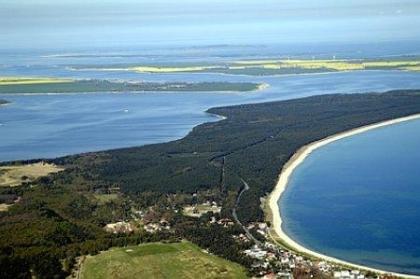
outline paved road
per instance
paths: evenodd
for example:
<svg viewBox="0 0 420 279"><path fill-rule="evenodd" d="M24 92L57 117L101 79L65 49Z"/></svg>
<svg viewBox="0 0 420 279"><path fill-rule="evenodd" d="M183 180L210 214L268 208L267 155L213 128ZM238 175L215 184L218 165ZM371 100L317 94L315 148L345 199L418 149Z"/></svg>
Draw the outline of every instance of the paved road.
<svg viewBox="0 0 420 279"><path fill-rule="evenodd" d="M236 209L239 204L241 197L244 192L248 191L250 187L249 186L247 182L243 179L241 178L242 183L243 181L244 187L239 194L236 201L234 209L233 208L232 213L233 217L238 224L241 225L241 226L245 232L248 238L254 241L254 243L261 247L262 243L253 236L250 232L239 220L237 216Z"/></svg>

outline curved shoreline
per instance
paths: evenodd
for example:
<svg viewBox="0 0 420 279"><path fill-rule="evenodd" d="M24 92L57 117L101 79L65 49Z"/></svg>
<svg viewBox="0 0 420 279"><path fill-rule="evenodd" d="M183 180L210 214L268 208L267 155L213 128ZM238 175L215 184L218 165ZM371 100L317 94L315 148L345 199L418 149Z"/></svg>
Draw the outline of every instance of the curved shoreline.
<svg viewBox="0 0 420 279"><path fill-rule="evenodd" d="M311 250L298 243L285 233L282 228L282 224L281 213L279 209L278 202L287 187L289 179L295 170L314 150L338 140L366 132L375 129L416 119L420 119L420 114L415 114L413 115L385 121L357 128L330 136L328 137L301 147L289 160L283 167L279 176L278 181L272 193L270 194L268 203L272 216L272 226L275 232L282 241L294 250L329 262L377 273L382 274L390 274L401 277L410 278L420 278L420 276L416 275L405 274L388 271L352 263L319 253Z"/></svg>

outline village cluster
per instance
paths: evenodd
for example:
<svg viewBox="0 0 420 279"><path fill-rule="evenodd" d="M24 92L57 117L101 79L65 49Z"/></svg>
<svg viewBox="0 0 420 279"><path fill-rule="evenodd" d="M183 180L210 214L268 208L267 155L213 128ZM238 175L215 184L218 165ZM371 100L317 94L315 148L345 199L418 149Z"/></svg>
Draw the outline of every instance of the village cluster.
<svg viewBox="0 0 420 279"><path fill-rule="evenodd" d="M272 242L269 232L270 228L268 224L264 222L258 222L250 224L243 229L247 232L231 235L235 240L244 243L253 244L242 253L254 260L251 269L251 273L256 275L256 278L311 278L321 274L323 278L344 279L354 279L377 278L377 275L359 270L350 270L334 264L323 261L309 259ZM150 233L155 233L160 231L171 230L170 222L164 218L156 219L153 211L136 211L133 215L136 221L122 221L106 225L104 229L109 232L117 234L124 233L129 234L141 228ZM198 205L188 205L183 208L183 214L192 217L199 217L210 211L214 213L220 213L221 207L214 202L206 202ZM213 215L208 222L212 224L216 223L224 227L235 226L235 221L228 218L217 218ZM258 240L249 234L250 231L257 235Z"/></svg>

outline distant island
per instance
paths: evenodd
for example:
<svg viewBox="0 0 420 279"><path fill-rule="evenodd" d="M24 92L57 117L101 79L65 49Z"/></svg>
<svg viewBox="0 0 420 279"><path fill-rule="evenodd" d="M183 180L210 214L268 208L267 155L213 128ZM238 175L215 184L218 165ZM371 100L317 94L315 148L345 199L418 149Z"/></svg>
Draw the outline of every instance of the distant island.
<svg viewBox="0 0 420 279"><path fill-rule="evenodd" d="M416 56L402 56L402 57L367 59L295 59L283 58L279 59L275 58L259 60L242 60L216 64L206 63L198 64L194 63L188 64L184 63L180 64L143 65L129 64L101 65L93 65L69 66L75 70L88 70L117 71L128 71L140 73L157 73L161 74L180 73L219 73L235 75L249 75L254 76L277 75L300 74L321 73L351 71L370 70L394 70L420 72L420 58Z"/></svg>
<svg viewBox="0 0 420 279"><path fill-rule="evenodd" d="M263 88L263 84L243 82L199 82L195 83L179 82L156 83L154 82L127 82L91 79L85 80L50 78L4 77L0 79L0 94L31 94L54 93L84 93L107 92L150 92L152 91L161 92L243 92L257 90Z"/></svg>
<svg viewBox="0 0 420 279"><path fill-rule="evenodd" d="M38 276L64 278L78 269L87 273L99 266L102 272L115 272L112 266L105 267L107 257L120 255L122 261L128 258L141 262L145 253L159 253L173 250L172 242L181 243L186 240L198 245L202 250L196 257L205 258L205 254L210 253L240 264L246 268L249 276L258 276L272 272L284 272L296 278L303 274L310 278L331 278L333 274L349 267L325 262L322 270L317 267L318 260L295 251L283 243L280 250L272 240L272 221L269 210L263 211L267 206L267 197L275 188L280 171L299 148L332 135L363 126L420 113L420 90L402 90L379 94L340 94L316 96L292 100L214 108L207 112L227 117L223 120L197 126L184 138L166 143L83 154L42 161L37 160L3 163L0 170L0 181L5 181L0 188L0 246L1 254L0 269L15 278ZM161 241L167 244L149 250L132 247L140 244ZM41 177L26 175L25 171L44 167L49 175ZM364 277L376 278L372 271L361 268ZM91 255L86 262L87 270L83 268L84 255ZM112 247L127 247L99 254ZM177 257L169 254L165 257ZM226 266L232 270L237 268Z"/></svg>

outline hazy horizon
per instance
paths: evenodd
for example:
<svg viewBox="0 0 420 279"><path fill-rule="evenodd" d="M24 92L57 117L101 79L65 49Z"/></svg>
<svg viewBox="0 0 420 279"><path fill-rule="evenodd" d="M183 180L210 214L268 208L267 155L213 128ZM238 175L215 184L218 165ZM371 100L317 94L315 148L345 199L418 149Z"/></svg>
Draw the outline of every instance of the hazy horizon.
<svg viewBox="0 0 420 279"><path fill-rule="evenodd" d="M158 0L135 1L131 0L115 1L74 1L28 0L14 1L2 0L0 4L0 49L58 49L112 47L117 48L178 45L185 46L195 46L225 44L252 44L299 44L316 43L325 44L372 43L410 41L417 41L420 36L420 17L420 2L415 0L399 1L394 0L342 1L321 1L308 0L299 2L270 0L264 1L247 0L221 1L202 1L182 0L178 1Z"/></svg>

